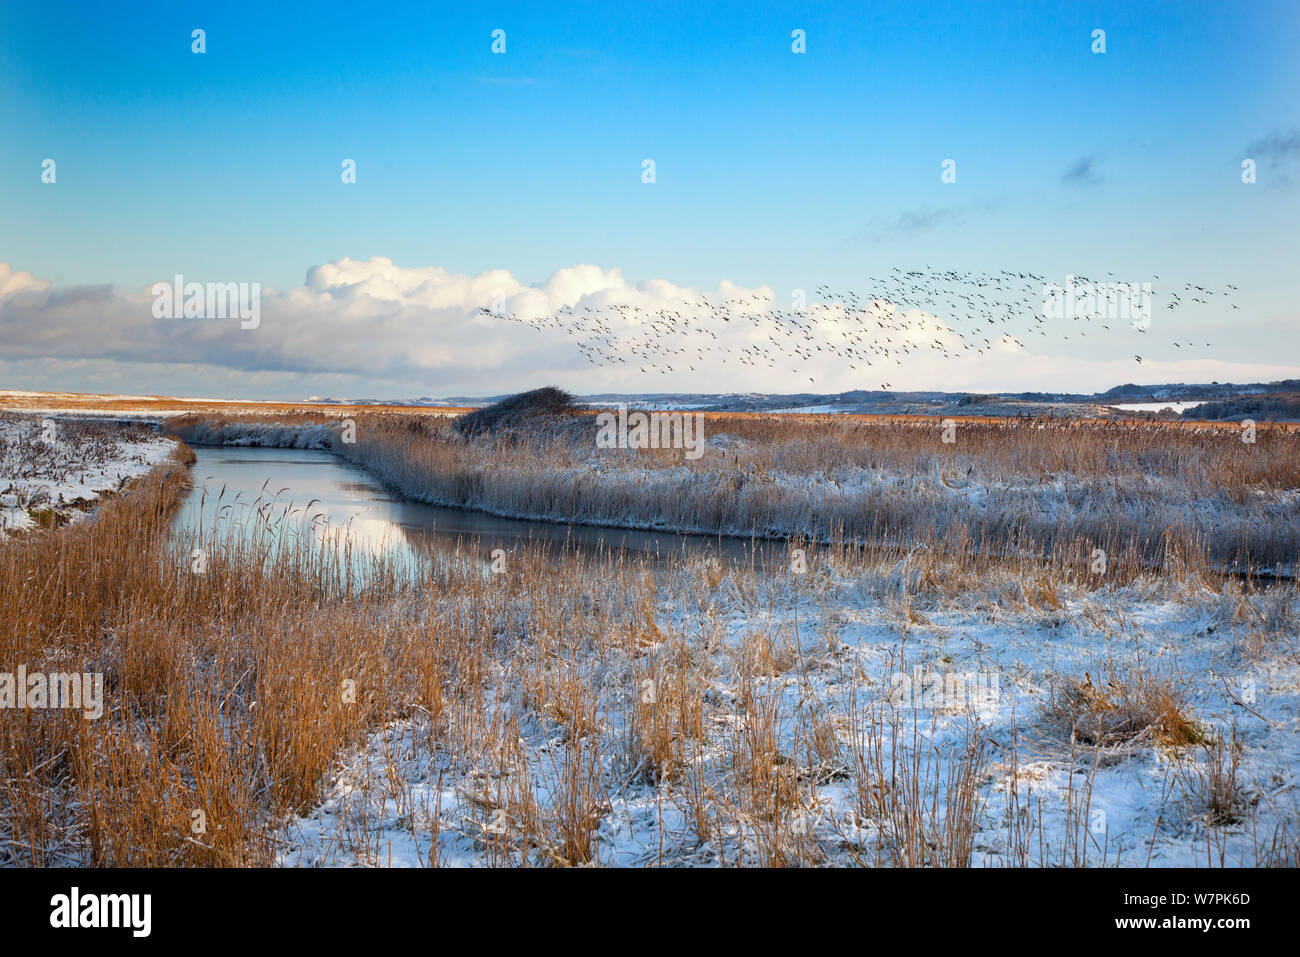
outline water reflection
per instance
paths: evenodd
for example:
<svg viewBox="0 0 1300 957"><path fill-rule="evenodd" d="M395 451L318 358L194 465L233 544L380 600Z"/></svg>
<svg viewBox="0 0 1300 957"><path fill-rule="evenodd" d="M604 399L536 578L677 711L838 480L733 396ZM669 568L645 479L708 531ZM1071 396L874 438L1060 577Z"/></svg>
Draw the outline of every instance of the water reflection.
<svg viewBox="0 0 1300 957"><path fill-rule="evenodd" d="M526 544L545 546L551 554L577 552L589 555L612 552L659 561L705 553L730 561L768 563L776 546L753 546L739 539L619 529L509 519L478 512L421 504L399 499L365 471L323 451L234 447L195 448L197 459L191 471L195 487L174 522L178 533L196 542L215 529L241 535L311 536L314 540L338 543L359 562L381 558L399 568L416 569L440 562L450 549L489 568L493 551Z"/></svg>

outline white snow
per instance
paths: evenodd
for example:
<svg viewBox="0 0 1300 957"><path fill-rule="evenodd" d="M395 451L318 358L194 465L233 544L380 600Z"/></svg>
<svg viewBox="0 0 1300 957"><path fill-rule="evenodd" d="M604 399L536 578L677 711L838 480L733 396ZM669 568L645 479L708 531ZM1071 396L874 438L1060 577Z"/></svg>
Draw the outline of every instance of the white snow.
<svg viewBox="0 0 1300 957"><path fill-rule="evenodd" d="M1022 863L1047 866L1082 863L1132 866L1254 865L1258 849L1283 825L1293 842L1300 822L1300 659L1293 625L1269 632L1259 646L1249 643L1253 626L1236 620L1239 596L1231 589L1165 595L1156 583L1074 595L1055 611L1030 608L1012 597L1025 585L1012 579L989 583L987 593L928 603L901 617L891 598L909 570L899 567L899 582L858 580L829 565L808 579L803 595L774 580L760 585L749 600L724 580L707 611L692 613L676 590L694 579L663 582L659 612L673 635L699 633L720 613L728 641L712 653L717 675L706 695L708 736L691 771L712 782L734 773L732 733L746 721L737 703L744 680L754 681L756 694L776 696L780 754L801 755L797 716L815 702L836 734L841 756L879 702L891 659L906 650L907 667L997 674L1000 698L991 710L900 710L900 724L884 731L886 754L897 738L906 754L925 754L924 781L946 782L970 727L980 727L987 757L980 781L972 866L1006 866L1013 862L1012 809L1020 811ZM481 866L503 841L515 861L547 862L543 853L511 845L512 823L501 808L511 787L528 788L544 814L555 811L572 747L561 728L509 699L490 703L493 716L518 716L526 765L501 778L501 769L471 766L439 747L422 713L374 732L365 748L343 759L321 805L286 825L282 865L428 866L437 832L437 858L442 865ZM1188 694L1188 710L1208 740L1239 741L1242 817L1213 827L1192 783L1211 755L1203 746L1166 747L1140 737L1126 746L1098 749L1069 742L1069 733L1044 719L1044 703L1062 677L1101 677L1109 661L1178 674ZM690 821L689 776L655 784L630 779L616 757L626 731L625 709L609 699L599 714L601 779L608 784L595 832L595 863L705 865L757 859L756 831L743 815L720 814L717 831L703 841ZM831 863L874 862L892 839L891 821L859 813L858 796L844 769L827 768L822 780L801 781L803 829ZM805 664L768 677L742 679L729 664L743 635L767 624L797 635ZM1244 607L1266 608L1270 598L1257 596Z"/></svg>
<svg viewBox="0 0 1300 957"><path fill-rule="evenodd" d="M1167 409L1179 414L1186 410L1204 404L1204 401L1157 401L1153 402L1121 403L1110 407L1126 411L1143 412L1156 412Z"/></svg>
<svg viewBox="0 0 1300 957"><path fill-rule="evenodd" d="M127 479L143 474L168 457L176 446L174 441L151 433L131 433L120 428L46 417L11 414L0 416L0 532L27 528L36 524L32 512L53 508L74 519L81 511L64 507L96 501L102 492L119 490Z"/></svg>

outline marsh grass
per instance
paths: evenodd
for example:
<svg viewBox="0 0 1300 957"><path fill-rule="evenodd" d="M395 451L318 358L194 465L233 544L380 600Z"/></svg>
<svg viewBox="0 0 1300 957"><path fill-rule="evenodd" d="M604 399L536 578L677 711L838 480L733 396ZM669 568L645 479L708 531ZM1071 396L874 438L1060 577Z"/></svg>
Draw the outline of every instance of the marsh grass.
<svg viewBox="0 0 1300 957"><path fill-rule="evenodd" d="M498 575L468 549L442 544L412 572L375 557L347 555L345 542L283 510L254 508L247 529L206 528L195 542L176 535L171 521L190 484L181 455L106 501L85 521L0 542L0 666L42 662L105 674L107 712L98 722L60 711L0 714L0 844L9 863L243 866L295 860L299 816L334 801L337 825L316 863L386 864L385 827L409 832L430 865L465 845L488 866L605 864L615 807L654 803L658 841L638 861L781 865L962 866L972 862L992 783L989 730L973 719L937 731L937 718L893 707L884 694L893 665L869 674L837 639L837 617L824 607L816 633L800 632L799 615L849 596L856 607L879 606L902 648L956 604L997 616L1053 617L1114 590L1212 602L1215 618L1278 640L1294 620L1294 596L1267 599L1250 584L1231 588L1209 564L1205 539L1161 529L1160 566L1152 568L1141 537L1117 545L1104 574L1087 570L1092 543L1062 524L1048 552L1006 549L1009 538L991 528L912 514L913 534L861 545L843 531L870 520L818 512L800 546L809 549L807 573L696 554L657 564L614 553L581 554L522 545ZM839 467L920 468L937 454L928 435L892 435L831 422L776 436L767 420L729 420L735 433L773 447L742 446L743 464L706 454L699 476L659 454L593 466L567 433L467 441L442 421L379 415L358 420L358 446L334 445L330 423L280 422L275 441L321 440L397 485L507 505L585 502L603 516L656 515L675 488L680 514L714 522L729 513L736 470L778 511L802 492L763 478L787 468L837 478ZM1063 747L1093 759L1087 781L1068 775L1070 835L1054 846L1043 839L1042 800L1014 787L1007 795L1008 864L1083 864L1106 856L1081 830L1104 752L1148 741L1173 748L1204 744L1179 674L1142 663L1114 663L1096 678L1064 679L1043 718ZM1194 432L1180 451L1116 433L1108 453L1174 479L1230 455ZM1049 460L1008 426L990 431L979 468L1020 478ZM1260 837L1262 861L1293 860L1295 837L1284 829ZM1205 793L1231 808L1232 752L1225 752ZM1055 454L1072 469L1091 467L1084 434ZM821 818L828 792L848 794L853 820ZM188 424L217 439L246 437L244 422ZM202 575L190 570L193 546L210 556ZM918 512L919 507L900 491L896 508ZM422 794L410 769L438 786ZM1295 479L1277 459L1277 482ZM960 465L939 477L960 484ZM1250 479L1267 488L1267 468Z"/></svg>
<svg viewBox="0 0 1300 957"><path fill-rule="evenodd" d="M1300 431L1265 430L1249 445L1232 428L1145 423L1074 423L1058 420L962 421L954 445L942 444L938 420L878 421L836 416L706 415L706 451L694 462L675 449L597 450L594 417L567 410L558 429L555 415L507 418L508 428L462 430L455 418L389 413L356 416L356 442L342 442L340 421L319 416L245 417L183 416L168 423L179 438L204 443L300 444L331 448L414 500L505 515L592 524L790 539L799 536L819 544L972 552L1053 563L1078 577L1122 584L1143 568L1246 570L1291 566L1300 547L1294 490L1300 486ZM1102 572L1090 571L1098 548L1107 555Z"/></svg>
<svg viewBox="0 0 1300 957"><path fill-rule="evenodd" d="M1205 732L1190 715L1182 676L1149 666L1140 660L1122 666L1108 660L1096 680L1087 672L1082 679L1064 678L1058 682L1044 715L1068 730L1071 741L1088 746L1111 747L1155 744L1170 747L1200 744L1207 740Z"/></svg>

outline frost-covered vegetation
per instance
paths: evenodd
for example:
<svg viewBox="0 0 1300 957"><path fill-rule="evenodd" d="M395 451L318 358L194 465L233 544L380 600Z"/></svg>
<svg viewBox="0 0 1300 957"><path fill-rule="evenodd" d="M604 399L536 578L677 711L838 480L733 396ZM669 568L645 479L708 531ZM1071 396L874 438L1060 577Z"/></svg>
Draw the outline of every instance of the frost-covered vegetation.
<svg viewBox="0 0 1300 957"><path fill-rule="evenodd" d="M1232 431L1145 426L1095 432L1023 424L957 430L956 445L943 444L934 425L711 416L708 454L690 464L675 450L596 450L590 418L565 412L545 424L461 433L447 421L413 415L177 421L175 431L192 439L331 448L413 496L516 513L630 522L761 529L776 538L765 561L734 561L700 550L656 561L517 545L490 559L446 541L423 544L416 574L372 555L338 556L345 540L260 509L255 535L208 527L199 542L178 539L168 526L188 479L179 463L165 463L99 507L96 520L0 542L0 660L104 673L106 713L98 722L55 711L0 713L0 860L19 863L180 864L1080 866L1300 864L1300 593L1294 583L1225 573L1222 563L1275 564L1296 535L1296 437L1265 431L1247 448ZM191 560L195 544L208 558L200 574Z"/></svg>
<svg viewBox="0 0 1300 957"><path fill-rule="evenodd" d="M1248 444L1237 429L1173 424L1091 424L1023 420L955 422L949 444L939 419L851 420L833 416L719 415L705 417L706 453L694 462L675 449L597 449L593 416L547 416L535 427L518 427L464 436L453 420L405 413L351 418L354 442L344 441L342 420L300 416L288 419L182 417L170 423L175 434L190 442L327 447L369 469L397 491L416 501L476 509L500 515L600 525L879 545L895 545L1033 556L1077 569L1081 555L1103 550L1113 571L1199 561L1224 570L1291 572L1300 546L1300 432L1260 429Z"/></svg>
<svg viewBox="0 0 1300 957"><path fill-rule="evenodd" d="M175 444L144 427L123 427L103 422L71 420L19 414L0 415L0 536L9 531L63 523L83 513L103 495L117 493L128 479L145 472L170 454Z"/></svg>
<svg viewBox="0 0 1300 957"><path fill-rule="evenodd" d="M322 803L287 825L278 859L285 864L382 866L566 864L646 865L1119 866L1300 864L1297 721L1296 591L1245 594L1232 583L1139 581L1099 592L1038 579L996 564L953 565L918 555L867 560L842 552L823 552L803 576L773 577L703 558L677 564L654 579L644 570L566 566L566 581L534 578L538 557L522 555L496 584L517 620L497 620L477 639L473 690L379 727L329 780ZM954 699L918 709L894 694L901 676L994 676L995 695L973 709ZM462 657L443 673L462 674Z"/></svg>

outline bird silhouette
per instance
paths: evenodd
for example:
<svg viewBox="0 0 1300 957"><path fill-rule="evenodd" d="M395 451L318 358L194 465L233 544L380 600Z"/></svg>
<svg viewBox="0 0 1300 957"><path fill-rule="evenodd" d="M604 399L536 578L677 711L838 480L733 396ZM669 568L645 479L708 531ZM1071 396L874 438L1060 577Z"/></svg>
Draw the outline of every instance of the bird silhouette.
<svg viewBox="0 0 1300 957"><path fill-rule="evenodd" d="M780 305L770 293L704 294L684 290L662 303L613 301L608 293L593 293L544 313L482 308L485 320L519 322L546 334L561 334L591 366L633 366L643 375L708 374L708 363L737 364L752 370L802 370L810 383L838 371L851 379L867 376L877 363L893 361L897 367L926 355L946 363L967 363L1001 351L1050 353L1056 343L1071 349L1076 340L1100 348L1129 334L1148 335L1150 309L1158 300L1169 321L1185 326L1189 320L1172 318L1194 304L1221 316L1223 306L1239 311L1239 304L1225 301L1238 291L1236 285L1186 282L1177 290L1152 289L1135 304L1143 310L1138 320L1115 327L1114 318L1132 319L1134 285L1100 284L1080 273L1071 274L1072 289L1088 289L1092 295L1070 301L1072 308L1062 316L1048 308L1046 276L1020 268L989 272L926 267L918 270L892 266L884 275L866 278L864 291L837 290L824 283L815 288L812 301L798 307ZM1196 346L1186 338L1169 340L1169 347L1183 352ZM1208 305L1215 296L1222 306Z"/></svg>

